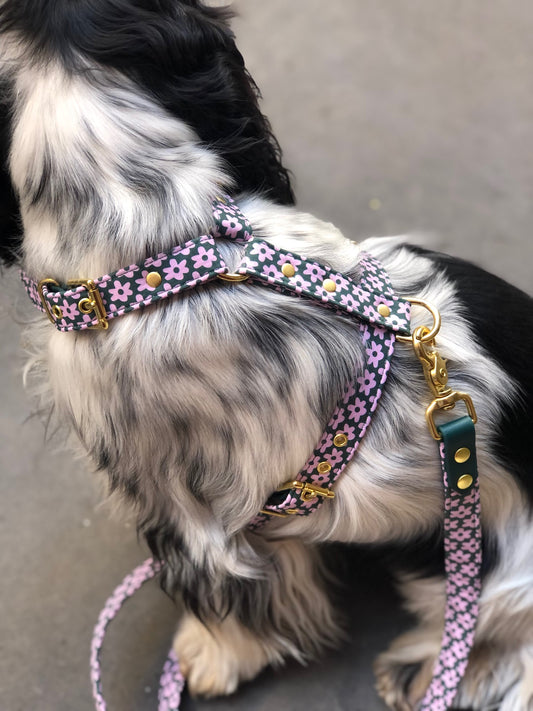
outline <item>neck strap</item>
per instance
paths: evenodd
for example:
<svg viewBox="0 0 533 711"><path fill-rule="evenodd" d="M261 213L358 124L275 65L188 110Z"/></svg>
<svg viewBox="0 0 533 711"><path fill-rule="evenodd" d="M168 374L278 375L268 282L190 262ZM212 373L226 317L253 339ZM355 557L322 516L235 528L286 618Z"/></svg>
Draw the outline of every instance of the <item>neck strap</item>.
<svg viewBox="0 0 533 711"><path fill-rule="evenodd" d="M279 249L266 242L254 239L251 225L231 198L218 198L213 204L214 225L210 232L164 253L152 256L140 264L134 264L94 279L73 280L64 285L50 277L35 282L23 272L21 276L29 297L38 308L47 315L57 329L64 332L107 327L110 320L215 280L242 281L251 278L260 283L299 296L305 297L368 322L405 335L409 333L409 303L395 296L376 260L363 261L361 279L358 283L326 266ZM231 274L217 248L217 239L227 239L246 244L245 255L235 274Z"/></svg>

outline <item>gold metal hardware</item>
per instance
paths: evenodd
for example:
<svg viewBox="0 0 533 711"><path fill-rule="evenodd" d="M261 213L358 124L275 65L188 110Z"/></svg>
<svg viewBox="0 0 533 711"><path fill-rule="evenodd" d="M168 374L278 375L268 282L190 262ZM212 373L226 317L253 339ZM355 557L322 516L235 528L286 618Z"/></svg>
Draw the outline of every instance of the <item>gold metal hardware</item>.
<svg viewBox="0 0 533 711"><path fill-rule="evenodd" d="M309 501L317 497L332 499L335 497L335 492L329 489L324 488L310 483L297 480L293 480L284 484L277 489L277 491L284 491L292 489L296 489L300 491L300 495L303 501ZM291 515L297 515L299 510L297 509L288 509L280 512L276 512L266 509L262 509L261 513L282 518Z"/></svg>
<svg viewBox="0 0 533 711"><path fill-rule="evenodd" d="M325 291L332 293L336 291L337 286L335 282L331 279L325 279L322 285Z"/></svg>
<svg viewBox="0 0 533 711"><path fill-rule="evenodd" d="M331 471L332 467L330 463L326 461L323 461L319 463L317 467L317 471L321 474L326 474L330 471Z"/></svg>
<svg viewBox="0 0 533 711"><path fill-rule="evenodd" d="M297 480L293 480L284 484L277 489L277 491L283 491L292 489L296 489L300 491L300 494L304 501L307 501L318 496L325 498L331 499L335 497L335 494L332 490L309 483ZM290 513L289 509L286 513Z"/></svg>
<svg viewBox="0 0 533 711"><path fill-rule="evenodd" d="M390 316L391 310L388 305L381 303L383 304L379 304L378 309L377 307L378 312L382 317L386 318Z"/></svg>
<svg viewBox="0 0 533 711"><path fill-rule="evenodd" d="M61 319L63 317L63 313L61 308L57 305L53 305L51 309L52 313L57 320Z"/></svg>
<svg viewBox="0 0 533 711"><path fill-rule="evenodd" d="M440 313L436 307L420 299L408 297L404 300L408 301L412 304L421 306L430 312L434 320L433 325L431 329L426 329L426 334L420 339L424 343L431 343L439 332L441 325L441 318ZM413 342L413 336L405 336L397 335L396 339L401 342Z"/></svg>
<svg viewBox="0 0 533 711"><path fill-rule="evenodd" d="M334 438L333 442L336 447L345 447L348 442L348 437L343 433L337 433Z"/></svg>
<svg viewBox="0 0 533 711"><path fill-rule="evenodd" d="M473 483L473 478L470 474L466 474L464 475L463 475L458 479L457 484L458 488L462 490L465 490L471 487Z"/></svg>
<svg viewBox="0 0 533 711"><path fill-rule="evenodd" d="M287 262L282 265L281 270L284 276L289 278L294 276L296 271L294 266L291 263Z"/></svg>
<svg viewBox="0 0 533 711"><path fill-rule="evenodd" d="M45 297L43 290L43 287L48 284L59 287L59 283L55 280L50 278L45 278L38 283L38 293L40 298L46 314L51 323L56 324L56 320L57 316L50 308L49 303Z"/></svg>
<svg viewBox="0 0 533 711"><path fill-rule="evenodd" d="M146 282L150 287L154 288L158 287L161 283L162 282L162 278L160 274L159 273L154 271L147 274L146 278Z"/></svg>
<svg viewBox="0 0 533 711"><path fill-rule="evenodd" d="M101 295L94 281L90 279L84 280L71 280L66 283L71 287L82 286L88 291L89 296L79 299L78 308L83 314L90 314L94 312L98 319L98 323L87 328L94 329L107 330L109 325L105 308Z"/></svg>
<svg viewBox="0 0 533 711"><path fill-rule="evenodd" d="M459 400L465 403L468 414L475 425L477 422L477 414L471 397L465 393L455 391L445 398L436 398L430 405L426 411L426 420L431 433L435 440L440 441L442 438L438 431L434 421L434 416L435 412L442 409L447 410L453 409Z"/></svg>
<svg viewBox="0 0 533 711"><path fill-rule="evenodd" d="M225 274L217 274L218 278L224 281L234 283L243 282L250 278L248 274L243 274L227 273Z"/></svg>
<svg viewBox="0 0 533 711"><path fill-rule="evenodd" d="M266 514L272 516L283 518L287 516L287 512L277 512L271 511L267 509L262 509L259 513Z"/></svg>
<svg viewBox="0 0 533 711"><path fill-rule="evenodd" d="M464 463L470 459L471 453L469 449L465 447L457 449L454 455L454 460L458 463Z"/></svg>
<svg viewBox="0 0 533 711"><path fill-rule="evenodd" d="M431 305L414 299L409 299L413 303L417 303L428 309L434 318L434 323L431 329L425 326L416 327L410 338L398 337L402 341L411 341L415 352L422 365L426 381L432 393L434 398L426 411L426 420L430 431L433 438L438 441L442 439L437 429L434 419L435 413L441 410L452 410L459 401L464 402L468 413L475 425L477 421L477 416L472 399L468 394L453 390L448 384L447 362L436 350L434 337L440 328L441 320L438 310Z"/></svg>

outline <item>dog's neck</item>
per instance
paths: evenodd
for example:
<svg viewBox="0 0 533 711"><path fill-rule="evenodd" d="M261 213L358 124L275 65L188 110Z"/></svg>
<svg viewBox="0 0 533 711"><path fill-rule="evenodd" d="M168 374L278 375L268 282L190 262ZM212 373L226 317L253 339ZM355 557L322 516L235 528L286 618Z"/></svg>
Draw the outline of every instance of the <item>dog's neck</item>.
<svg viewBox="0 0 533 711"><path fill-rule="evenodd" d="M191 129L165 111L120 75L105 76L93 69L78 75L68 75L58 63L21 71L17 77L18 118L13 136L11 164L13 179L20 196L24 227L24 267L35 279L46 273L63 280L102 273L169 248L205 231L211 221L211 201L230 182L215 154L202 146Z"/></svg>

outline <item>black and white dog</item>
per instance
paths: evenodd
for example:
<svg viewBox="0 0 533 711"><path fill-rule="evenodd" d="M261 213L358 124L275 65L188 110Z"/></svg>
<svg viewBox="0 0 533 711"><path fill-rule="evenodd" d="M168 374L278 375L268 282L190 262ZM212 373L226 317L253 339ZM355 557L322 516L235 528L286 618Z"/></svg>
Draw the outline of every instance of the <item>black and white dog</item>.
<svg viewBox="0 0 533 711"><path fill-rule="evenodd" d="M533 311L530 297L470 264L415 248L398 238L371 239L358 246L329 225L295 209L288 175L280 161L280 150L257 103L258 91L247 73L228 26L229 13L194 0L0 0L2 113L1 244L4 261L21 265L33 280L95 278L206 233L212 223L211 202L223 190L233 194L259 237L347 272L354 272L362 248L382 260L398 294L423 298L439 307L444 322L438 343L456 387L470 393L476 405L486 565L476 643L456 704L478 710L529 711L533 708L533 477L529 440L533 411ZM275 520L255 535L246 528L273 490L300 470L315 445L359 357L359 331L352 321L307 302L258 287L220 282L116 319L109 330L60 333L40 314L27 334L34 348L29 363L43 375L45 401L76 436L98 469L107 473L110 488L137 509L139 527L155 555L166 561L166 590L183 596L188 610L174 642L193 694L228 694L267 665L291 656L303 661L339 639L339 627L323 582L315 544L326 541L371 543L432 541L441 536L443 515L438 453L422 416L429 395L419 366L410 348L397 348L387 389L363 445L337 486L337 498L312 516ZM397 640L377 661L378 688L391 709L413 709L425 691L440 646L444 609L443 571L406 576L401 586L409 608L420 618L419 626ZM239 261L241 246L232 243L223 249L230 266Z"/></svg>

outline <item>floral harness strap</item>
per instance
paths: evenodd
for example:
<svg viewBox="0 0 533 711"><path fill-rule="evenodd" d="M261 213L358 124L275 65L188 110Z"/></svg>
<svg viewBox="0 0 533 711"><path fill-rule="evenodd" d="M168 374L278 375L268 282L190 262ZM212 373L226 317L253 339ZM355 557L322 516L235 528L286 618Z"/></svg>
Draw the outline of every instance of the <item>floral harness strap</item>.
<svg viewBox="0 0 533 711"><path fill-rule="evenodd" d="M62 287L55 279L46 278L37 283L22 272L22 280L32 301L61 332L108 328L111 319L218 279L235 283L249 281L269 287L283 293L307 299L357 320L366 353L366 363L361 374L348 384L317 446L301 470L291 481L280 484L248 527L256 531L273 517L310 514L335 495L332 488L354 455L371 421L389 372L396 338L410 341L410 301L396 296L382 264L369 253L361 253L358 283L341 273L253 237L252 227L233 200L226 196L213 203L214 227L210 233L176 247L168 254L161 254L94 280L88 279L73 281ZM457 400L469 400L468 396L445 387L431 382L433 361L440 358L433 348L432 332L419 328L411 339L435 395L429 424L436 439L442 440L440 448L445 494L445 542L447 585L447 602L443 643L431 685L419 711L446 711L452 702L465 669L472 644L480 589L481 539L479 520L479 494L475 462L474 409L469 407L469 415L436 429L432 418L435 409L451 409ZM216 239L230 239L245 245L244 255L238 268L231 274L217 249ZM462 544L466 530L473 543L467 552ZM99 708L106 708L98 686ZM146 577L153 575L157 569L148 565ZM441 379L444 361L439 359Z"/></svg>

